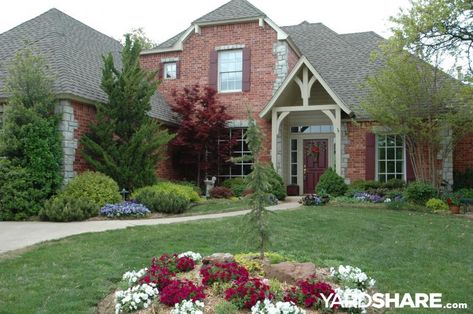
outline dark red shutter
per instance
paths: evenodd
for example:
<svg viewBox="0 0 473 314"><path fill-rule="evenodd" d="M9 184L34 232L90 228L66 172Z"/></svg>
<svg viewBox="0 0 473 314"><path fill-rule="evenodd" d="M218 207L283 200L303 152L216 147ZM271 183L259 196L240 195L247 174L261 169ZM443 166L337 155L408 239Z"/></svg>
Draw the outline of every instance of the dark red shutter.
<svg viewBox="0 0 473 314"><path fill-rule="evenodd" d="M408 182L415 181L415 175L412 164L409 152L409 149L406 143L406 152L405 156L406 160L406 181Z"/></svg>
<svg viewBox="0 0 473 314"><path fill-rule="evenodd" d="M218 67L218 55L217 51L213 50L211 50L210 55L209 74L209 81L208 83L209 87L213 88L213 89L217 90L218 86L217 87Z"/></svg>
<svg viewBox="0 0 473 314"><path fill-rule="evenodd" d="M366 143L365 164L365 179L368 180L375 180L376 156L376 138L375 134L371 133L366 133Z"/></svg>
<svg viewBox="0 0 473 314"><path fill-rule="evenodd" d="M180 60L176 61L176 79L179 79L180 77L180 61L178 61Z"/></svg>
<svg viewBox="0 0 473 314"><path fill-rule="evenodd" d="M243 56L242 86L242 90L246 92L250 90L250 84L251 64L251 53L249 48L245 47L242 52Z"/></svg>
<svg viewBox="0 0 473 314"><path fill-rule="evenodd" d="M158 79L162 80L163 79L164 67L164 63L162 62L159 63L158 74Z"/></svg>

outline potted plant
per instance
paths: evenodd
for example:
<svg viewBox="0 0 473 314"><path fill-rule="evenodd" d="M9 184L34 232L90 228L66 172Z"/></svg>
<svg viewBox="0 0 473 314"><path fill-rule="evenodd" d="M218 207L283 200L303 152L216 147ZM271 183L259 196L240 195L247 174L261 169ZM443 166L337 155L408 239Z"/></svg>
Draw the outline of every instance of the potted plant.
<svg viewBox="0 0 473 314"><path fill-rule="evenodd" d="M460 205L461 195L455 194L451 194L447 199L447 203L452 214L459 214L460 212Z"/></svg>

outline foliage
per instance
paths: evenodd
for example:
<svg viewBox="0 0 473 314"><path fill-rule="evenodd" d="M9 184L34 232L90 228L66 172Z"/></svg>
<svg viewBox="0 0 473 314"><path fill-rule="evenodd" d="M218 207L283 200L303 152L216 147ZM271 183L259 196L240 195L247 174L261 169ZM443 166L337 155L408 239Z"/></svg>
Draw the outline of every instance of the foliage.
<svg viewBox="0 0 473 314"><path fill-rule="evenodd" d="M458 190L454 193L461 195L463 199L464 198L473 199L473 188L465 188Z"/></svg>
<svg viewBox="0 0 473 314"><path fill-rule="evenodd" d="M323 302L322 295L324 295L328 300L331 295L334 295L335 291L333 289L330 284L316 280L315 277L311 277L305 280L299 280L295 286L288 288L285 292L284 301L288 302L292 302L295 304L309 308L320 309L325 309L325 303Z"/></svg>
<svg viewBox="0 0 473 314"><path fill-rule="evenodd" d="M457 190L465 188L473 188L473 168L470 168L463 171L454 171L453 174L453 178L454 182L453 187L454 190Z"/></svg>
<svg viewBox="0 0 473 314"><path fill-rule="evenodd" d="M255 276L264 276L265 272L264 273L263 263L259 258L259 254L257 253L248 253L246 254L236 254L235 257L235 261L242 266L248 271L250 275Z"/></svg>
<svg viewBox="0 0 473 314"><path fill-rule="evenodd" d="M439 53L450 55L460 59L466 59L471 75L473 71L472 66L473 61L471 57L473 44L473 17L471 13L472 5L470 0L414 0L408 10L403 10L396 16L390 19L397 25L392 29L397 40L401 41L410 51L430 57Z"/></svg>
<svg viewBox="0 0 473 314"><path fill-rule="evenodd" d="M448 205L451 206L460 206L461 202L461 200L462 196L460 194L456 193L451 193L453 194L448 195L446 200Z"/></svg>
<svg viewBox="0 0 473 314"><path fill-rule="evenodd" d="M441 211L448 210L448 206L443 200L435 198L431 198L426 202L425 206L430 209L434 211Z"/></svg>
<svg viewBox="0 0 473 314"><path fill-rule="evenodd" d="M306 312L305 310L301 309L292 303L290 302L280 302L272 303L269 299L265 299L263 302L259 301L251 308L251 313L254 314L305 314Z"/></svg>
<svg viewBox="0 0 473 314"><path fill-rule="evenodd" d="M0 159L0 220L22 220L37 213L38 205L31 196L36 194L36 190L31 177L25 168L13 165L12 162L7 159Z"/></svg>
<svg viewBox="0 0 473 314"><path fill-rule="evenodd" d="M116 313L127 312L134 312L138 310L148 308L151 304L153 299L158 296L158 290L153 282L148 284L142 284L131 287L124 291L120 290L115 292L115 309Z"/></svg>
<svg viewBox="0 0 473 314"><path fill-rule="evenodd" d="M45 202L44 207L39 214L42 219L53 221L67 222L68 221L79 221L87 219L97 214L98 207L87 198L81 197L78 198L72 195L62 193Z"/></svg>
<svg viewBox="0 0 473 314"><path fill-rule="evenodd" d="M270 229L268 223L268 216L270 212L265 208L272 193L272 188L271 184L274 180L273 176L268 169L268 166L262 163L261 158L263 135L256 123L251 112L248 112L248 128L244 136L251 154L242 158L237 158L233 161L238 161L253 160L252 171L247 177L247 188L253 192L249 197L251 211L245 215L246 220L245 225L245 230L244 234L254 243L255 241L260 253L260 259L264 260L264 253L268 245L270 238ZM258 240L254 241L256 235Z"/></svg>
<svg viewBox="0 0 473 314"><path fill-rule="evenodd" d="M323 191L328 194L332 196L338 196L342 195L347 191L348 187L345 183L343 178L336 173L332 168L328 168L321 176L318 183L316 187L316 192L320 192Z"/></svg>
<svg viewBox="0 0 473 314"><path fill-rule="evenodd" d="M182 186L188 186L192 188L199 196L202 195L202 190L199 186L195 184L195 182L188 181L182 180L178 181L175 181L171 182Z"/></svg>
<svg viewBox="0 0 473 314"><path fill-rule="evenodd" d="M201 199L199 194L197 191L196 187L188 183L161 182L160 182L155 185L154 186L160 190L163 191L171 192L181 196L187 199L191 202L199 202Z"/></svg>
<svg viewBox="0 0 473 314"><path fill-rule="evenodd" d="M243 193L246 189L247 183L245 179L246 178L242 178L236 177L237 178L233 178L225 180L221 185L232 190L233 194L238 197L242 196Z"/></svg>
<svg viewBox="0 0 473 314"><path fill-rule="evenodd" d="M158 45L157 44L157 43L150 39L146 34L143 28L139 27L140 28L135 28L131 30L132 31L124 35L126 36L129 35L132 42L139 42L143 50L148 50L153 48ZM122 41L122 45L124 45L127 43Z"/></svg>
<svg viewBox="0 0 473 314"><path fill-rule="evenodd" d="M276 279L269 279L270 293L274 296L274 300L277 301L282 301L284 297L284 291L283 284L279 281Z"/></svg>
<svg viewBox="0 0 473 314"><path fill-rule="evenodd" d="M452 150L456 143L466 135L473 131L473 90L468 86L463 86L439 69L437 65L433 66L413 56L400 48L396 41L384 47L378 58L383 60L384 66L366 80L365 87L371 91L362 102L361 106L370 116L374 120L392 133L403 137L416 179L432 183L436 187L440 185L441 180L438 169L437 155L445 159ZM450 136L446 136L446 131L450 131Z"/></svg>
<svg viewBox="0 0 473 314"><path fill-rule="evenodd" d="M338 268L331 267L330 271L333 278L344 287L355 288L365 291L366 289L374 287L376 281L370 277L364 272L360 268L347 265L339 265Z"/></svg>
<svg viewBox="0 0 473 314"><path fill-rule="evenodd" d="M94 169L110 176L123 188L130 190L155 183L156 179L156 166L161 159L166 145L173 137L156 121L149 116L150 106L150 98L156 91L155 73L148 73L141 69L140 64L141 40L132 41L127 34L121 57L122 68L118 69L115 64L111 53L104 57L101 87L108 96L108 101L104 103L98 103L96 120L89 125L90 131L80 139L83 146L82 154L89 165Z"/></svg>
<svg viewBox="0 0 473 314"><path fill-rule="evenodd" d="M184 300L179 303L176 303L170 314L203 314L204 312L204 303L198 300L194 301L190 300Z"/></svg>
<svg viewBox="0 0 473 314"><path fill-rule="evenodd" d="M132 196L136 201L143 204L151 210L154 211L163 213L178 214L183 212L189 208L190 204L190 199L185 192L183 193L179 193L180 190L179 185L172 189L167 186L163 186L158 184L158 185L144 187L136 190Z"/></svg>
<svg viewBox="0 0 473 314"><path fill-rule="evenodd" d="M278 200L283 200L285 199L287 195L283 179L282 178L276 171L272 165L268 165L266 170L268 175L269 182L268 182L270 186L270 193L274 195L275 195Z"/></svg>
<svg viewBox="0 0 473 314"><path fill-rule="evenodd" d="M17 53L10 64L5 82L5 91L9 96L8 102L5 107L3 129L0 133L0 158L5 158L11 164L7 168L14 173L1 174L6 178L16 178L28 178L28 182L23 186L13 182L0 186L0 190L8 189L16 185L18 197L10 197L6 204L1 209L2 213L0 219L22 219L37 214L45 200L52 196L61 185L62 181L61 171L62 153L60 133L58 129L59 117L55 112L55 97L53 91L54 80L51 75L46 61L40 56L35 54L28 48ZM6 183L5 179L0 181ZM26 194L29 199L25 199Z"/></svg>
<svg viewBox="0 0 473 314"><path fill-rule="evenodd" d="M308 194L301 198L300 203L304 205L305 206L319 206L327 204L329 201L329 197L323 197L316 194Z"/></svg>
<svg viewBox="0 0 473 314"><path fill-rule="evenodd" d="M112 204L120 202L121 198L117 184L113 179L102 173L90 171L86 171L73 178L63 189L60 194L73 198L83 198L94 204L96 206L98 215L98 210L106 204Z"/></svg>
<svg viewBox="0 0 473 314"><path fill-rule="evenodd" d="M408 201L404 198L400 197L395 199L394 199L390 202L385 203L385 204L388 209L395 210L403 210L419 212L428 212L432 211L428 208L423 205L425 204L420 204Z"/></svg>
<svg viewBox="0 0 473 314"><path fill-rule="evenodd" d="M142 217L151 213L148 208L141 204L130 201L126 201L116 204L107 204L99 210L101 215L111 218L116 217Z"/></svg>
<svg viewBox="0 0 473 314"><path fill-rule="evenodd" d="M191 281L184 279L180 280L173 280L160 291L160 302L169 306L173 306L178 303L184 300L191 300L193 301L202 300L205 298L204 289L202 286L197 286Z"/></svg>
<svg viewBox="0 0 473 314"><path fill-rule="evenodd" d="M215 99L216 91L208 87L201 88L198 84L184 88L181 92L173 91L173 95L175 102L171 105L171 109L180 117L180 125L175 137L171 144L176 155L175 159L179 161L184 168L192 167L195 171L195 178L198 185L201 184L202 177L207 175L208 173L216 170L218 160L227 161L231 155L232 141L221 142L217 146L218 140L227 136L228 132L227 123L232 117L226 113L226 107Z"/></svg>
<svg viewBox="0 0 473 314"><path fill-rule="evenodd" d="M216 186L209 191L210 195L211 198L215 198L217 199L224 198L228 198L226 199L233 197L233 193L232 190L226 187L222 186Z"/></svg>
<svg viewBox="0 0 473 314"><path fill-rule="evenodd" d="M225 291L225 299L231 302L237 306L237 308L241 309L245 308L250 309L255 305L257 301L262 301L266 299L271 299L274 297L270 292L270 288L268 284L264 280L257 278L241 278L233 282L232 286Z"/></svg>
<svg viewBox="0 0 473 314"><path fill-rule="evenodd" d="M416 181L417 182L410 183L407 187L405 193L407 200L417 204L423 205L428 200L437 196L437 191L431 184L426 182Z"/></svg>
<svg viewBox="0 0 473 314"><path fill-rule="evenodd" d="M215 306L215 310L214 308L216 314L236 314L238 311L238 309L233 303L226 301L219 303Z"/></svg>
<svg viewBox="0 0 473 314"><path fill-rule="evenodd" d="M247 270L242 266L236 263L216 263L202 266L200 273L202 277L202 283L207 286L212 285L217 282L229 282L237 280L241 278L248 278L249 274Z"/></svg>

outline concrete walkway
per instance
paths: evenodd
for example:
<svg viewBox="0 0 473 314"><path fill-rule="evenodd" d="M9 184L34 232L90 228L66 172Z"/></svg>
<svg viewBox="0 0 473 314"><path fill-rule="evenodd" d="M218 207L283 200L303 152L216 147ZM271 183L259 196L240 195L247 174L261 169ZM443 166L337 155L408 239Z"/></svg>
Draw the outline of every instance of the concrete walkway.
<svg viewBox="0 0 473 314"><path fill-rule="evenodd" d="M98 232L117 229L122 229L135 226L167 224L209 219L215 219L245 215L250 210L242 210L231 212L201 215L166 218L146 219L89 221L64 223L48 222L0 222L0 254L10 251L22 248L45 241L63 238L72 235L90 232ZM273 211L291 209L301 206L297 202L300 197L289 197L278 205L267 207Z"/></svg>

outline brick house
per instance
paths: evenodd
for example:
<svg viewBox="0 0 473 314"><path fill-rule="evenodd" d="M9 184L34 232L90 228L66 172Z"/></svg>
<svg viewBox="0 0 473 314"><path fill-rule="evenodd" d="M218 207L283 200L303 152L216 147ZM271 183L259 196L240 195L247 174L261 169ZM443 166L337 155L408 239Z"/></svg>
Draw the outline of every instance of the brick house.
<svg viewBox="0 0 473 314"><path fill-rule="evenodd" d="M168 105L173 102L172 92L197 83L203 86L209 85L218 91L217 98L234 118L230 123L230 134L239 139L234 151L235 157L249 152L241 137L247 125L247 107L251 108L265 136L263 157L272 163L287 184L299 187L299 194L312 192L320 176L328 167L332 167L349 182L359 179L387 180L391 178L414 180L403 138L383 133L360 108L360 99L367 93L358 85L369 75L374 73L381 64L369 62L370 54L384 39L373 32L338 34L322 24L303 22L297 25L281 27L246 0L233 0L194 21L187 29L152 49L142 52L142 67L159 71L162 82L152 100L150 115L163 122L171 128L179 126ZM63 118L62 127L65 157L64 170L67 179L86 168L79 154L78 140L94 115L93 102L106 100L100 86L101 55L110 51L116 55L121 49L121 44L54 9L1 35L0 60L4 60L25 43L16 38L28 35L42 53L46 55L58 75L57 91ZM443 178L451 184L453 180L453 170L473 169L473 136L464 139L446 160L440 160ZM251 165L246 163L221 166L216 174L220 179L243 176L249 173ZM161 177L176 178L177 174L171 158L167 158L157 169ZM0 86L3 75L0 69ZM0 94L0 100L8 96Z"/></svg>

